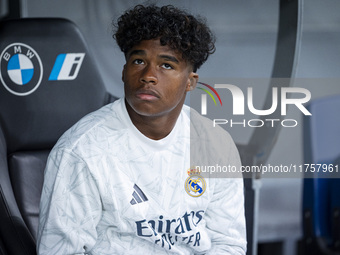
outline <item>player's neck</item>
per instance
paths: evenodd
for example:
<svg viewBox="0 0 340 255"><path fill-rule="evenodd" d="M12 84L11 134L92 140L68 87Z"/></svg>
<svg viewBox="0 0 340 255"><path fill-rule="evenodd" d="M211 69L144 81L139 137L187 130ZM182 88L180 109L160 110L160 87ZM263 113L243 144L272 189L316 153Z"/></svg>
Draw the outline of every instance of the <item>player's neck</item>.
<svg viewBox="0 0 340 255"><path fill-rule="evenodd" d="M140 115L134 111L131 107L127 106L127 110L129 114L131 120L134 125L142 134L151 139L155 140L159 140L164 138L171 132L175 125L182 108L182 106L175 109L169 114L158 116L146 116Z"/></svg>

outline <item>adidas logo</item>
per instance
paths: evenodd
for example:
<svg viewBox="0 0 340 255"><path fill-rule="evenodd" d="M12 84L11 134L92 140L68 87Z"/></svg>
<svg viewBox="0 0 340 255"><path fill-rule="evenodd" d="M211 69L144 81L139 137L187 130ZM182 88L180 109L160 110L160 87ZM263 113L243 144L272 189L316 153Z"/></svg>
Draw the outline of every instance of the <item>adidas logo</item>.
<svg viewBox="0 0 340 255"><path fill-rule="evenodd" d="M134 204L141 203L147 201L148 201L148 199L141 189L135 184L134 185L134 191L132 195L133 197L130 202L131 205L136 205Z"/></svg>

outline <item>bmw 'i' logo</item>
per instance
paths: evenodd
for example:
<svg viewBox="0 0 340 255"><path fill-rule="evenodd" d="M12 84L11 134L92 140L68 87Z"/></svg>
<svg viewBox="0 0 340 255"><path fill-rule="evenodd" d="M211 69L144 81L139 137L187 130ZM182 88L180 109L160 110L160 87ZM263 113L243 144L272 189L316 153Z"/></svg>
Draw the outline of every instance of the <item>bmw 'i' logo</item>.
<svg viewBox="0 0 340 255"><path fill-rule="evenodd" d="M42 63L39 56L35 50L31 47L25 44L21 43L14 43L7 46L2 52L0 56L0 78L1 82L6 89L13 94L19 96L25 96L30 94L34 92L39 86L41 82L43 74L43 68Z"/></svg>

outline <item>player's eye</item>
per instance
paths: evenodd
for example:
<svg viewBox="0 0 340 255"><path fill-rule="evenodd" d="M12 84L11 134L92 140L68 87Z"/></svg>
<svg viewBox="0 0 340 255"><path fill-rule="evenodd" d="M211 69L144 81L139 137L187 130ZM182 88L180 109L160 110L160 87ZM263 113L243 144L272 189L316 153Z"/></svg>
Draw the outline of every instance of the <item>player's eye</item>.
<svg viewBox="0 0 340 255"><path fill-rule="evenodd" d="M132 62L135 64L139 65L144 63L143 60L139 59L136 59Z"/></svg>
<svg viewBox="0 0 340 255"><path fill-rule="evenodd" d="M173 67L169 64L165 63L161 65L163 68L168 69L173 69Z"/></svg>

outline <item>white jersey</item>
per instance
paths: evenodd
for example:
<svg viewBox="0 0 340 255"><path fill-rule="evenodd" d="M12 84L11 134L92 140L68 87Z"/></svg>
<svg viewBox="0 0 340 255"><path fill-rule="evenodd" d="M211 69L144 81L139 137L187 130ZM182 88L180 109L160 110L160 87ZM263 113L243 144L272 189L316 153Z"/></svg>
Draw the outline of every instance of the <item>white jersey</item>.
<svg viewBox="0 0 340 255"><path fill-rule="evenodd" d="M243 180L239 178L205 178L204 185L195 186L188 173L190 166L190 108L185 105L172 131L166 138L159 140L152 140L140 133L132 123L127 112L124 99L119 99L82 119L62 136L50 154L46 168L40 207L40 220L37 244L38 254L101 254L158 254L245 254L246 246L243 192ZM225 155L223 160L233 165L240 166L239 156L232 139L224 130L219 137L228 149L229 153ZM194 192L203 193L195 197L185 190L193 184ZM193 112L196 118L203 119L197 112ZM204 119L201 129L206 125ZM202 150L202 155L209 154Z"/></svg>

